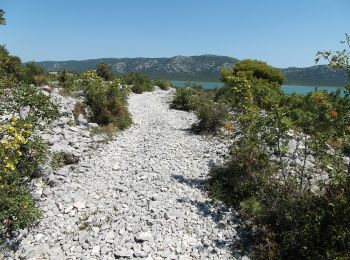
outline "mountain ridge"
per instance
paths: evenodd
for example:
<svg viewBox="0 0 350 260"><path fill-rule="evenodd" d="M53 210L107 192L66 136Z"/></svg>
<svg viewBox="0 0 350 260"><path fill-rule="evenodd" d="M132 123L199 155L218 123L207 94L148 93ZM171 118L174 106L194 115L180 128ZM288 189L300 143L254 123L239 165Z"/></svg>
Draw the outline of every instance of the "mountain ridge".
<svg viewBox="0 0 350 260"><path fill-rule="evenodd" d="M97 64L103 62L109 64L112 70L115 74L121 75L133 72L141 72L155 79L181 80L192 81L220 81L220 70L223 68L228 68L239 60L235 58L227 56L221 56L210 54L203 54L205 55L189 56L178 55L169 58L165 57L157 58L140 57L134 58L103 58L79 60L55 61L42 61L36 63L49 71L58 71L65 69L80 73L87 70L95 68ZM345 86L347 82L347 76L345 72L341 71L335 71L330 69L325 65L316 65L308 67L293 67L281 68L286 78L286 84L321 86Z"/></svg>

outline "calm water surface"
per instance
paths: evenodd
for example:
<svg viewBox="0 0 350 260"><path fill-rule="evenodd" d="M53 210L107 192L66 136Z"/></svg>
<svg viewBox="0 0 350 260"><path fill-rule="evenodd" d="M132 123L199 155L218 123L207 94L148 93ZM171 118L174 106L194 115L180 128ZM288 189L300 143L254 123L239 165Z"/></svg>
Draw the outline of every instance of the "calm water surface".
<svg viewBox="0 0 350 260"><path fill-rule="evenodd" d="M294 93L301 94L306 94L316 89L316 87L310 86L306 86L286 85L282 85L282 89L285 93L290 94ZM219 88L223 86L223 82L204 82L195 81L191 82L202 86L207 89ZM317 87L318 90L322 90L335 91L340 87L325 86L321 86L323 87ZM189 81L171 81L173 82L175 86L182 87L189 83L187 82Z"/></svg>

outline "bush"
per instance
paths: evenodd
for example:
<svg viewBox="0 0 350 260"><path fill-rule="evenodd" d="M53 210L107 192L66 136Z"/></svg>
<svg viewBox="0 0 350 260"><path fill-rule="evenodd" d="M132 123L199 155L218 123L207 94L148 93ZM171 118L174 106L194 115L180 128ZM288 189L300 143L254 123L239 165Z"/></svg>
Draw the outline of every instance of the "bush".
<svg viewBox="0 0 350 260"><path fill-rule="evenodd" d="M199 119L198 123L194 124L192 129L196 132L204 132L213 133L217 132L217 130L221 128L228 119L229 115L227 107L220 103L216 103L210 99L202 99L195 111L198 119Z"/></svg>
<svg viewBox="0 0 350 260"><path fill-rule="evenodd" d="M58 80L60 87L62 87L67 94L71 94L76 88L75 82L77 78L74 74L69 72L65 69L58 73Z"/></svg>
<svg viewBox="0 0 350 260"><path fill-rule="evenodd" d="M22 72L22 64L20 58L19 58L15 56L11 56L8 51L4 45L0 45L0 75L4 75L8 76L10 75L18 80L21 78Z"/></svg>
<svg viewBox="0 0 350 260"><path fill-rule="evenodd" d="M138 94L142 94L144 92L144 88L140 85L136 84L138 85L132 85L132 92Z"/></svg>
<svg viewBox="0 0 350 260"><path fill-rule="evenodd" d="M1 138L0 147L0 195L1 199L0 208L0 240L2 240L7 236L11 235L11 231L18 228L23 228L35 221L40 215L35 206L27 187L27 183L40 162L45 161L45 155L44 146L35 139L31 139L32 131L32 125L22 122L14 117L9 121L0 121L0 134Z"/></svg>
<svg viewBox="0 0 350 260"><path fill-rule="evenodd" d="M204 90L201 86L193 85L189 84L188 86L176 88L176 92L174 96L170 105L170 108L180 110L189 111L193 111L197 116L198 122L192 126L193 130L198 133L204 132L209 133L216 133L219 128L223 127L229 118L229 108L227 105L220 102L215 102L214 98L216 94L216 90Z"/></svg>
<svg viewBox="0 0 350 260"><path fill-rule="evenodd" d="M126 104L126 98L128 94L128 90L122 87L120 80L115 80L111 82L107 82L102 79L93 71L89 71L84 74L83 86L86 97L86 104L91 108L92 112L92 121L102 125L106 125L113 124L122 130L128 127L132 122L131 117L127 109Z"/></svg>
<svg viewBox="0 0 350 260"><path fill-rule="evenodd" d="M23 83L19 83L14 87L10 96L8 96L6 102L8 105L6 108L8 113L19 113L26 108L27 112L24 116L26 121L33 125L35 127L42 128L43 126L42 122L49 123L59 117L59 113L58 108L50 99L50 98L41 92L34 86Z"/></svg>
<svg viewBox="0 0 350 260"><path fill-rule="evenodd" d="M7 238L11 237L15 229L22 229L35 222L41 216L28 189L28 184L38 170L39 166L45 162L47 158L47 146L43 143L41 139L33 134L37 128L41 128L46 124L58 117L58 109L50 100L50 98L43 94L36 88L30 84L40 85L46 81L46 73L40 68L33 64L29 64L22 66L20 59L10 55L4 46L0 46L0 148L0 242L5 242ZM0 23L4 22L2 18L3 13L0 9ZM3 117L3 113L6 115L13 115L10 119Z"/></svg>
<svg viewBox="0 0 350 260"><path fill-rule="evenodd" d="M240 73L234 74L236 73L229 72L231 73L224 78L225 86L217 91L216 99L229 104L232 108L236 108L241 102L240 95L237 95L237 90L243 93L250 90L251 96L254 100L254 103L260 108L266 110L272 110L274 106L279 103L284 94L276 82L270 82L265 79L260 79L247 75Z"/></svg>
<svg viewBox="0 0 350 260"><path fill-rule="evenodd" d="M38 65L34 63L28 63L23 66L23 73L22 77L25 82L29 84L33 84L37 86L40 86L46 83L47 83L47 73L43 68Z"/></svg>
<svg viewBox="0 0 350 260"><path fill-rule="evenodd" d="M255 79L261 79L266 81L277 86L281 86L285 79L283 73L279 69L271 67L264 62L256 60L252 60L246 59L247 60L242 60L234 64L231 70L229 69L225 69L221 72L224 83L230 76L243 76L250 80Z"/></svg>
<svg viewBox="0 0 350 260"><path fill-rule="evenodd" d="M230 104L236 112L236 137L232 150L232 157L225 167L213 169L208 184L209 193L215 198L222 200L232 206L239 207L242 215L251 220L255 226L253 256L258 259L324 259L347 258L350 254L349 203L350 185L349 170L344 160L344 144L349 143L349 119L350 100L338 93L314 92L304 96L296 95L288 96L273 90L273 86L264 79L249 79L241 74L226 77L226 88L220 94L218 99ZM294 129L297 133L293 138L301 143L301 148L295 147L293 152L289 152L290 129ZM304 167L312 155L314 162L308 167ZM291 164L292 159L297 156L301 163ZM327 179L316 180L321 175ZM259 88L253 85L260 83Z"/></svg>
<svg viewBox="0 0 350 260"><path fill-rule="evenodd" d="M297 194L293 185L288 187L287 185L270 187L265 191L269 195L265 198L258 198L261 210L252 214L254 220L260 227L259 231L261 239L260 243L255 247L260 258L264 258L272 253L275 258L312 259L335 259L348 258L350 254L350 219L349 182L347 181L340 185L326 185L324 194L318 195L307 192L302 194ZM271 243L276 244L275 250L271 252Z"/></svg>
<svg viewBox="0 0 350 260"><path fill-rule="evenodd" d="M154 82L154 85L158 86L160 89L165 90L170 90L168 89L172 86L171 82L164 80L158 80Z"/></svg>
<svg viewBox="0 0 350 260"><path fill-rule="evenodd" d="M200 88L186 87L178 87L180 88L176 88L176 92L170 105L171 108L174 109L188 111L194 111L197 107L198 106L200 97L204 95L204 90Z"/></svg>
<svg viewBox="0 0 350 260"><path fill-rule="evenodd" d="M97 65L96 70L97 75L107 81L111 81L115 79L115 75L114 77L112 70L111 72L110 66L104 63L101 63Z"/></svg>
<svg viewBox="0 0 350 260"><path fill-rule="evenodd" d="M51 161L50 166L51 164L52 169L56 170L66 165L65 160L65 154L62 152L54 152L51 157Z"/></svg>
<svg viewBox="0 0 350 260"><path fill-rule="evenodd" d="M266 182L269 175L266 158L264 154L258 154L257 158L250 157L256 155L257 151L247 148L234 155L232 159L225 166L213 168L210 173L210 177L208 181L208 191L212 198L223 201L228 205L238 208L243 201L253 199ZM249 165L249 169L245 167Z"/></svg>
<svg viewBox="0 0 350 260"><path fill-rule="evenodd" d="M42 93L35 87L26 83L20 82L14 79L13 83L10 89L4 89L0 94L1 112L4 111L8 114L20 114L21 118L13 116L10 120L4 119L0 119L0 193L1 200L0 207L0 240L4 240L11 235L13 230L26 227L40 217L39 211L35 208L35 204L28 189L28 183L41 164L47 159L47 146L37 137L32 134L37 128L42 128L45 124L50 122L59 116L57 107L50 100L50 98Z"/></svg>
<svg viewBox="0 0 350 260"><path fill-rule="evenodd" d="M132 91L135 93L140 94L146 91L154 91L154 87L150 78L144 74L131 72L127 75L123 77L122 81L126 84L128 85L132 85Z"/></svg>
<svg viewBox="0 0 350 260"><path fill-rule="evenodd" d="M229 78L228 78L224 87L218 90L215 96L215 100L223 102L227 104L232 108L236 109L241 107L240 106L244 103L244 101L253 99L252 89L252 85L250 81L245 78L245 77L234 76Z"/></svg>
<svg viewBox="0 0 350 260"><path fill-rule="evenodd" d="M0 198L1 196L0 211L0 243L5 241L6 238L11 236L11 232L18 229L22 229L35 222L41 216L40 212L36 209L34 201L28 189L26 184L22 182L18 176L15 176L12 178L17 179L10 182L1 181Z"/></svg>

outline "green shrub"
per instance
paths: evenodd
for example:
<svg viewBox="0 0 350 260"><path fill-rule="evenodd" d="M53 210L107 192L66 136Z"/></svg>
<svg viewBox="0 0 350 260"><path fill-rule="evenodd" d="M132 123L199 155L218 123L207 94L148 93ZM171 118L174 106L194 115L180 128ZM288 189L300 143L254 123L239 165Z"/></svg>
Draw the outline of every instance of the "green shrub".
<svg viewBox="0 0 350 260"><path fill-rule="evenodd" d="M0 207L0 240L4 240L6 237L10 236L12 231L19 228L23 228L33 223L40 215L28 190L28 183L37 169L47 158L47 147L42 140L32 133L37 129L41 129L45 124L50 122L58 117L59 113L56 105L51 102L50 98L45 95L32 85L14 80L11 88L0 92L0 100L1 108L9 114L23 114L22 118L13 117L11 120L0 120L0 193L1 200ZM25 115L22 111L26 111Z"/></svg>
<svg viewBox="0 0 350 260"><path fill-rule="evenodd" d="M50 166L51 164L52 169L56 170L66 165L65 162L65 156L63 152L56 152L52 154L51 161Z"/></svg>
<svg viewBox="0 0 350 260"><path fill-rule="evenodd" d="M344 148L349 141L349 128L350 118L347 112L350 108L350 100L345 96L316 91L305 96L297 95L288 96L275 91L273 86L264 79L249 79L241 74L227 76L226 87L220 94L218 99L227 102L236 112L236 138L231 152L232 157L225 167L213 169L208 184L209 193L215 198L222 200L228 204L240 208L242 215L253 221L255 228L253 247L253 257L259 259L325 259L346 258L350 256L349 201L349 170L344 160ZM291 166L290 160L296 153L288 153L289 129L294 129L302 141L302 147L297 152L301 163ZM313 184L314 177L320 174L327 175L328 179ZM304 167L311 154L315 160L311 168ZM318 185L319 192L314 191L314 185ZM257 82L261 85L254 86Z"/></svg>
<svg viewBox="0 0 350 260"><path fill-rule="evenodd" d="M49 123L59 117L58 107L52 102L50 98L41 92L35 87L24 83L19 83L14 87L7 103L8 104L7 109L8 112L19 112L24 108L28 108L28 112L25 120L34 125L34 127L43 127L41 122Z"/></svg>
<svg viewBox="0 0 350 260"><path fill-rule="evenodd" d="M115 79L115 77L112 72L110 66L104 63L101 63L97 65L96 70L97 75L107 81L111 81Z"/></svg>
<svg viewBox="0 0 350 260"><path fill-rule="evenodd" d="M59 86L62 87L67 94L70 94L77 89L76 88L75 82L77 79L77 78L74 74L69 72L65 69L64 69L58 73L58 78Z"/></svg>
<svg viewBox="0 0 350 260"><path fill-rule="evenodd" d="M46 146L36 138L32 137L33 125L23 122L15 117L8 121L3 119L0 123L0 134L1 138L0 147L0 195L1 199L0 208L0 240L4 240L5 237L9 236L14 229L23 228L34 222L40 215L28 190L27 185L34 171L46 158Z"/></svg>
<svg viewBox="0 0 350 260"><path fill-rule="evenodd" d="M22 64L20 58L19 58L15 56L11 56L8 51L4 45L0 45L0 75L10 75L19 80L21 78L22 74Z"/></svg>
<svg viewBox="0 0 350 260"><path fill-rule="evenodd" d="M0 46L0 115L2 116L4 112L11 115L20 115L20 117L14 116L10 119L3 117L0 118L0 228L0 242L4 242L8 238L12 236L14 230L18 229L22 229L33 223L40 217L40 212L35 208L35 203L28 189L28 184L40 165L47 160L47 147L40 138L35 135L35 131L58 117L58 111L57 106L52 103L49 97L46 96L37 89L31 83L38 85L43 84L46 80L46 73L34 64L29 64L22 66L20 59L10 55L4 46ZM6 22L3 18L3 11L0 9L0 24Z"/></svg>
<svg viewBox="0 0 350 260"><path fill-rule="evenodd" d="M289 182L282 186L278 185L270 186L264 191L269 195L265 197L260 196L258 199L261 209L257 212L252 212L250 205L246 210L250 211L256 224L260 227L258 231L261 240L256 246L256 253L259 258L264 259L269 254L273 253L274 258L285 259L345 259L349 257L350 253L350 218L349 183L348 181L340 185L326 185L324 194L320 195L307 192L299 194L294 191L298 188L293 185L288 186ZM275 244L274 252L271 251L271 244Z"/></svg>
<svg viewBox="0 0 350 260"><path fill-rule="evenodd" d="M252 144L258 142L258 140L249 140L249 141L242 138L238 144L232 149L232 159L226 163L226 165L214 168L210 171L210 177L208 181L208 190L213 198L224 201L227 205L238 207L243 200L254 198L264 186L272 172L273 167L272 166L268 159L268 155L262 151L261 147ZM251 136L250 138L252 139L255 137Z"/></svg>
<svg viewBox="0 0 350 260"><path fill-rule="evenodd" d="M215 96L215 100L223 102L227 104L232 108L242 108L241 106L246 100L252 101L253 97L252 86L251 82L244 77L238 76L233 76L229 78L225 81L225 86L217 91Z"/></svg>
<svg viewBox="0 0 350 260"><path fill-rule="evenodd" d="M128 85L132 85L132 91L135 93L140 94L146 91L154 91L154 87L150 78L144 74L132 72L122 78L123 82Z"/></svg>
<svg viewBox="0 0 350 260"><path fill-rule="evenodd" d="M272 110L275 105L279 103L281 99L284 95L282 91L276 84L277 83L272 83L265 79L259 79L253 78L249 79L245 74L232 75L230 74L224 81L226 85L217 91L215 99L228 104L233 108L237 107L241 102L240 96L236 93L237 89L241 90L241 92L245 92L248 88L250 91L255 104L260 108L266 110Z"/></svg>
<svg viewBox="0 0 350 260"><path fill-rule="evenodd" d="M160 89L165 90L169 90L170 86L171 88L172 86L171 82L164 80L156 80L154 83L154 85L158 86Z"/></svg>
<svg viewBox="0 0 350 260"><path fill-rule="evenodd" d="M5 241L5 238L11 236L11 232L18 229L22 229L35 222L41 215L35 206L35 203L27 187L26 183L24 183L20 180L11 180L11 182L4 181L0 181L1 185L0 194L1 199L0 208L0 243ZM21 179L17 175L14 179Z"/></svg>
<svg viewBox="0 0 350 260"><path fill-rule="evenodd" d="M261 61L255 60L245 59L247 60L242 60L234 64L231 70L229 69L224 69L222 72L222 77L224 82L231 76L241 76L245 77L250 80L255 79L260 79L265 80L270 83L276 85L276 87L282 85L285 79L283 73L278 69L272 67Z"/></svg>
<svg viewBox="0 0 350 260"><path fill-rule="evenodd" d="M201 101L197 107L195 113L198 119L198 123L194 124L192 128L197 132L204 132L213 133L217 132L217 130L221 128L228 119L229 115L227 107L220 103L216 103L210 99L201 99Z"/></svg>
<svg viewBox="0 0 350 260"><path fill-rule="evenodd" d="M194 111L197 107L199 102L198 101L200 94L201 96L202 90L198 90L191 87L179 87L181 88L176 88L176 92L170 105L171 108L174 109L188 111Z"/></svg>
<svg viewBox="0 0 350 260"><path fill-rule="evenodd" d="M18 84L18 80L14 75L8 74L3 71L0 70L0 99L2 95L3 96L5 92L9 92L8 89L10 89L14 86ZM0 105L1 107L1 102Z"/></svg>
<svg viewBox="0 0 350 260"><path fill-rule="evenodd" d="M86 97L86 104L91 108L92 112L92 121L102 125L106 125L113 124L122 130L128 127L132 122L131 117L126 106L126 98L128 94L128 89L122 87L120 80L115 80L111 82L106 82L101 78L97 76L96 72L90 71L85 73L83 82L83 86Z"/></svg>
<svg viewBox="0 0 350 260"><path fill-rule="evenodd" d="M23 80L27 83L37 85L35 86L40 86L47 83L47 73L43 68L38 65L34 63L28 63L23 66L23 71L22 76Z"/></svg>
<svg viewBox="0 0 350 260"><path fill-rule="evenodd" d="M144 89L142 85L135 84L137 85L132 85L132 92L138 94L142 94L144 91Z"/></svg>
<svg viewBox="0 0 350 260"><path fill-rule="evenodd" d="M204 90L201 86L193 85L189 84L188 86L176 88L176 92L174 96L170 105L170 108L180 110L189 111L193 111L197 116L198 122L191 127L196 132L200 133L201 132L214 133L226 123L229 118L228 106L220 102L215 102L214 99L217 90Z"/></svg>

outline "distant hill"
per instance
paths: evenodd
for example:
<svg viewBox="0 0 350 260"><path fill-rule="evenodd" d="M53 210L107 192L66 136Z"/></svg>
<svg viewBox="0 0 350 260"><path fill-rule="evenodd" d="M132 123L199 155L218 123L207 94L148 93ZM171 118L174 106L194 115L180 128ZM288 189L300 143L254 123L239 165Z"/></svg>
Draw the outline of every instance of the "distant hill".
<svg viewBox="0 0 350 260"><path fill-rule="evenodd" d="M335 70L331 69L325 65L319 65L315 66L302 68L291 67L289 68L281 69L286 77L286 84L296 85L317 86L345 86L348 80L347 75L344 71Z"/></svg>
<svg viewBox="0 0 350 260"><path fill-rule="evenodd" d="M177 56L169 58L109 58L93 59L77 61L73 60L67 61L50 61L36 62L41 66L49 71L59 71L65 68L79 73L96 67L96 65L102 62L109 64L113 72L120 75L132 72L141 72L146 74L155 79L160 79L198 81L220 81L220 70L225 67L230 67L239 60L231 57L211 55L202 55L200 56ZM285 75L287 80L287 84L303 85L326 86L344 86L347 81L347 75L343 72L330 70L327 66L323 65L303 68L289 68L281 69Z"/></svg>

